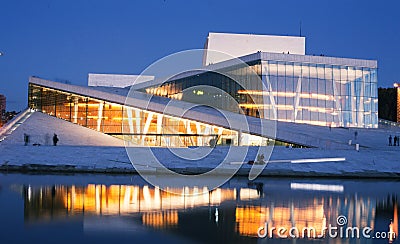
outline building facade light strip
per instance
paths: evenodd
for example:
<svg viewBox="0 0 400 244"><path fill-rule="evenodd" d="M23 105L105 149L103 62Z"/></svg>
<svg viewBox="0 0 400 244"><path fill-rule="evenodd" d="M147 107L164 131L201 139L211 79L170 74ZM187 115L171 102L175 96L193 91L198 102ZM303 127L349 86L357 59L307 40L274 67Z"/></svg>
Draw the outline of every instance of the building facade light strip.
<svg viewBox="0 0 400 244"><path fill-rule="evenodd" d="M271 91L273 92L254 90L240 90L239 89L238 94L258 95L266 95L264 96L271 95L281 97L295 97L297 93L293 92L283 92ZM330 95L313 93L301 93L299 94L300 98L309 98L321 100L333 101L334 100L334 96Z"/></svg>
<svg viewBox="0 0 400 244"><path fill-rule="evenodd" d="M298 106L297 109L302 110L306 110L314 112L327 113L331 113L329 114L336 115L333 113L335 113L334 109L330 109L321 107L305 106ZM240 107L249 108L271 108L274 107L270 104L239 104ZM279 110L285 110L289 111L294 110L294 105L275 105L275 107Z"/></svg>
<svg viewBox="0 0 400 244"><path fill-rule="evenodd" d="M342 157L337 157L335 158L323 158L305 159L299 159L289 161L292 163L311 163L328 162L339 162L346 161L346 158Z"/></svg>
<svg viewBox="0 0 400 244"><path fill-rule="evenodd" d="M87 103L81 103L77 104L71 103L65 103L64 106L67 107L72 107L76 106L81 107L85 107L98 108L99 106L99 104L103 104L103 101L99 101L101 102L95 104L91 103L85 104Z"/></svg>

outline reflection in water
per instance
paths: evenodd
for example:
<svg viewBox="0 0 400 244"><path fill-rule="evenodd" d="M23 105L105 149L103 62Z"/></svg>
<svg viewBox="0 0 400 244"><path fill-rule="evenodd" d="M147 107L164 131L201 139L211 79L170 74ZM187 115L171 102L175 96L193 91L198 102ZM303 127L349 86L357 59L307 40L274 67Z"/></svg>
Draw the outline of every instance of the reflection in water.
<svg viewBox="0 0 400 244"><path fill-rule="evenodd" d="M82 213L96 215L126 215L143 212L161 211L193 208L203 206L218 205L227 200L235 200L236 196L236 189L217 189L209 192L207 188L198 188L168 189L168 193L157 188L151 188L148 186L139 187L139 186L115 185L110 186L90 184L84 187L78 186L62 186L42 187L32 192L30 185L27 189L27 202L25 202L26 218L41 217L48 214L71 215ZM248 198L255 197L249 194ZM163 214L159 216L163 219Z"/></svg>
<svg viewBox="0 0 400 244"><path fill-rule="evenodd" d="M86 218L93 216L110 216L129 217L133 218L143 226L155 229L165 229L185 235L184 231L187 227L187 223L196 221L203 223L200 215L209 215L208 222L204 222L204 230L219 228L222 222L225 241L240 240L247 238L254 240L257 236L257 229L268 222L268 233L272 232L274 237L277 237L276 229L272 231L271 227L283 227L287 230L294 226L299 230L309 227L314 227L317 236L321 235L328 225L337 226L337 216L342 215L347 217L347 227L370 227L374 229L377 222L376 216L380 211L390 211L387 225L380 231L392 231L398 234L398 214L397 194L389 207L387 202L383 203L381 199L367 195L337 191L329 192L329 188L319 186L318 191L292 189L293 184L286 188L276 190L261 183L251 183L244 186L224 187L210 191L206 188L172 188L165 192L156 187L133 185L103 185L89 184L85 186L67 186L61 185L38 187L24 186L24 204L25 221L32 222L78 216ZM189 233L193 237L201 233ZM387 206L382 210L382 205Z"/></svg>
<svg viewBox="0 0 400 244"><path fill-rule="evenodd" d="M110 186L90 184L84 187L80 186L61 186L43 187L33 190L31 186L26 188L25 217L27 221L40 219L43 220L58 217L63 217L73 215L116 215L121 216L142 213L142 225L158 228L168 228L175 227L178 223L178 214L177 210L181 210L205 206L219 206L222 202L236 199L236 189L222 189L220 188L210 191L206 188L187 188L177 189L169 188L167 192L163 191L156 187L143 186L113 185ZM247 199L258 198L257 191L252 189L240 189L240 196Z"/></svg>
<svg viewBox="0 0 400 244"><path fill-rule="evenodd" d="M391 220L390 229L390 233L395 233L395 235L390 235L389 240L391 244L395 239L395 238L398 234L398 225L399 221L398 219L398 215L397 200L394 206L394 217L392 221Z"/></svg>
<svg viewBox="0 0 400 244"><path fill-rule="evenodd" d="M166 210L168 211L158 212L144 213L142 216L142 221L143 225L150 226L159 229L163 229L169 227L174 227L178 225L178 212L174 210Z"/></svg>
<svg viewBox="0 0 400 244"><path fill-rule="evenodd" d="M300 230L305 227L312 227L316 229L316 234L319 235L322 233L324 227L326 227L326 218L324 212L324 206L320 203L315 203L308 207L301 207L302 204L292 202L287 206L280 206L266 207L254 206L240 207L236 208L236 220L238 228L238 232L242 235L257 237L257 232L258 228L268 222L268 233L272 232L272 227L283 227L288 230L292 227L296 227ZM277 236L277 229L273 230L274 236Z"/></svg>
<svg viewBox="0 0 400 244"><path fill-rule="evenodd" d="M236 210L236 219L238 227L238 232L243 235L257 237L257 233L258 227L263 226L267 221L268 225L268 232L273 231L273 236L277 236L277 229L271 231L271 227L283 227L287 230L293 227L300 231L311 227L315 229L315 236L322 236L328 225L335 226L338 215L347 215L348 227L368 227L374 228L375 210L375 202L368 198L364 199L362 198L358 199L355 197L322 197L299 201L297 200L291 200L286 202L278 201L273 201L267 202L262 206L250 206L238 207Z"/></svg>

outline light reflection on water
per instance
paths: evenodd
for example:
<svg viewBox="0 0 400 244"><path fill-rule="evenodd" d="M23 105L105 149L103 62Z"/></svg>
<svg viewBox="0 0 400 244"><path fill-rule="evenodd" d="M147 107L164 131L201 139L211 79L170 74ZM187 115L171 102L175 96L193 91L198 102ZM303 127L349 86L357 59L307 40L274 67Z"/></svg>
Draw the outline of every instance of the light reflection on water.
<svg viewBox="0 0 400 244"><path fill-rule="evenodd" d="M337 217L341 215L345 216L349 227L369 227L376 231L392 231L398 234L398 198L400 181L371 181L304 179L260 178L251 183L245 178L234 178L223 186L212 191L201 186L192 188L170 188L165 192L156 187L148 185L138 177L122 176L113 176L111 180L106 176L92 176L88 179L85 175L63 176L30 176L9 174L2 176L0 198L11 194L18 195L24 209L18 209L18 203L14 207L16 211L23 211L24 226L19 230L22 234L30 225L43 230L54 223L62 222L67 223L67 230L79 240L88 239L99 234L113 236L118 239L124 234L129 239L132 233L142 233L141 240L196 242L278 242L282 241L297 242L305 242L309 241L337 243L374 243L378 240L354 239L332 239L322 233L328 225L337 226ZM312 226L320 238L304 237L297 240L280 240L272 226L287 228L296 227L300 230ZM275 240L257 239L257 230L266 223ZM73 231L72 226L82 226L81 231ZM386 239L379 242L386 243L397 241Z"/></svg>

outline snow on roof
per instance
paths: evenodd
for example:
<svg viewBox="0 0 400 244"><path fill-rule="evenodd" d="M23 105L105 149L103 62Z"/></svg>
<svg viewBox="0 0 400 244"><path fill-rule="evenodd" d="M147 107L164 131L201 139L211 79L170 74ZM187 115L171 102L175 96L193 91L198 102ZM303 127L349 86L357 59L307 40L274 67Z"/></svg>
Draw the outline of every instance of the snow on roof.
<svg viewBox="0 0 400 244"><path fill-rule="evenodd" d="M137 84L150 81L154 79L154 76L137 75L119 74L107 74L89 73L88 76L88 86L96 86L117 87L125 87L130 86L134 84Z"/></svg>
<svg viewBox="0 0 400 244"><path fill-rule="evenodd" d="M15 144L24 145L24 133L30 136L30 146L34 143L38 143L44 146L52 145L52 138L54 133L58 135L59 140L58 145L91 146L124 146L123 140L116 138L70 122L39 112L33 112L29 118L27 119L8 136L6 138L1 144Z"/></svg>

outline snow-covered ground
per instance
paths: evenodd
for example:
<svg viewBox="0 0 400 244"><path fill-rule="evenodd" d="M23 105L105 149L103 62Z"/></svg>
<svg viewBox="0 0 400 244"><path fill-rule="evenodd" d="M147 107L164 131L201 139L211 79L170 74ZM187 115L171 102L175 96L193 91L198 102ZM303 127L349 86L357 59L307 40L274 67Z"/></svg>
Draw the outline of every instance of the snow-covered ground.
<svg viewBox="0 0 400 244"><path fill-rule="evenodd" d="M273 175L288 176L292 175L305 176L338 176L361 177L400 177L400 165L398 153L393 151L387 151L380 154L373 150L363 150L359 152L347 150L297 149L292 148L275 147L269 162L261 175ZM0 168L4 170L34 170L94 172L102 172L129 173L136 172L127 155L124 147L78 146L42 146L38 147L18 145L0 145L1 150L0 159ZM186 160L176 157L165 148L155 148L154 153L164 166L180 172L197 173L213 169L221 162L221 156L226 154L228 147L217 147L207 157L197 160ZM161 169L150 161L146 155L147 148L137 148L134 160L135 166L147 172L156 172ZM346 161L328 162L294 163L290 162L297 159L334 158L339 158L344 157ZM244 162L256 158L257 148L252 147L249 152ZM244 164L239 171L239 175L247 175L252 165ZM179 152L189 154L191 149L179 148ZM228 162L223 167L232 169L233 165ZM264 167L258 165L254 167Z"/></svg>
<svg viewBox="0 0 400 244"><path fill-rule="evenodd" d="M0 143L0 170L7 170L84 172L102 172L129 173L136 172L128 156L121 140L41 113L32 113L30 117L18 127ZM393 147L387 146L384 140L387 134L394 132L387 129L377 130L358 130L358 136L357 140L362 146L358 153L352 145L347 149L332 149L328 150L315 148L301 149L278 147L274 148L269 162L263 171L261 175L298 176L367 177L400 177L400 147ZM186 160L178 157L167 148L152 148L153 155L164 165L168 168L176 171L190 173L201 173L215 168L228 153L229 147L220 146L213 149L211 153L196 160ZM241 155L243 148L234 147L233 151L238 154L223 164L222 168L232 169L239 160L244 162L239 171L238 175L247 175L252 166L246 163L257 158L258 147L251 147L246 155ZM149 148L134 147L130 149L132 157L136 167L150 173L161 172L161 168L152 162L147 153ZM328 130L325 134L333 133L333 139L342 140L346 137L354 137L353 132L343 129L331 129L319 127L315 130ZM195 150L188 148L174 148L176 154L191 156L204 154L211 149L206 146ZM292 160L305 159L320 159L323 158L331 159L336 158L333 162L307 162L297 163ZM59 145L55 147L50 145L53 132L57 134L60 139ZM23 146L23 133L31 135L31 142L30 146ZM50 134L50 143L46 143L46 134ZM42 144L40 146L31 146L34 142ZM307 133L310 131L301 131L298 133ZM253 167L264 167L259 164Z"/></svg>

